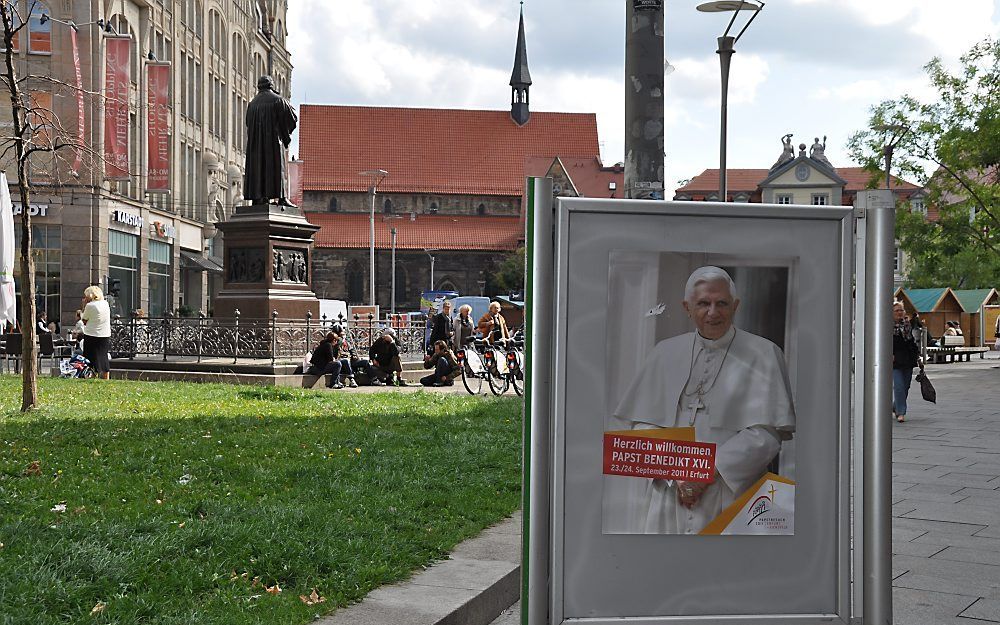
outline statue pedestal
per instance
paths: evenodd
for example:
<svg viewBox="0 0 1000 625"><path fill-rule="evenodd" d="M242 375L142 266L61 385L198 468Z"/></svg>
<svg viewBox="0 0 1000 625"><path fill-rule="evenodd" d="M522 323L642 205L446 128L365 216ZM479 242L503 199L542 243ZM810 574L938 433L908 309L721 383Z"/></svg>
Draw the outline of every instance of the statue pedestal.
<svg viewBox="0 0 1000 625"><path fill-rule="evenodd" d="M307 222L300 209L267 204L237 207L229 220L215 225L224 235L224 279L222 291L214 298L214 318L233 318L237 308L242 319L270 319L273 311L277 311L279 319L304 319L310 311L315 319L319 317L319 302L311 286L311 253L313 237L320 227Z"/></svg>

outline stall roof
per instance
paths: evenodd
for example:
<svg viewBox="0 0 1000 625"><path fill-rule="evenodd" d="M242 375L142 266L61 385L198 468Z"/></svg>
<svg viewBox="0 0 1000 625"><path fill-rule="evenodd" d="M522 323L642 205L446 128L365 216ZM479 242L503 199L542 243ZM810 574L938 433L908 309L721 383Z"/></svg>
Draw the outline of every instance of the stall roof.
<svg viewBox="0 0 1000 625"><path fill-rule="evenodd" d="M953 292L958 299L963 309L967 313L976 313L980 312L983 306L990 303L992 299L996 298L997 294L996 289L990 288L988 289L975 289L953 290Z"/></svg>
<svg viewBox="0 0 1000 625"><path fill-rule="evenodd" d="M941 287L939 288L911 289L904 289L903 292L912 303L917 312L922 313L934 312L938 305L950 289L949 287Z"/></svg>

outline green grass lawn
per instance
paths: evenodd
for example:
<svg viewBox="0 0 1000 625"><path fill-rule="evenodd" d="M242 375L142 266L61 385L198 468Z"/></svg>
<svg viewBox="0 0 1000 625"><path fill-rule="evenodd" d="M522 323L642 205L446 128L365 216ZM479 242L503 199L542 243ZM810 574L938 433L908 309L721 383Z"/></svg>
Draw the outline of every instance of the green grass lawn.
<svg viewBox="0 0 1000 625"><path fill-rule="evenodd" d="M19 414L20 378L0 377L0 623L40 625L59 623L283 623L305 623L447 554L459 542L509 514L519 505L521 405L513 399L492 400L447 394L354 394L221 385L42 379L43 408L27 416ZM310 607L298 598L315 590L327 601Z"/></svg>

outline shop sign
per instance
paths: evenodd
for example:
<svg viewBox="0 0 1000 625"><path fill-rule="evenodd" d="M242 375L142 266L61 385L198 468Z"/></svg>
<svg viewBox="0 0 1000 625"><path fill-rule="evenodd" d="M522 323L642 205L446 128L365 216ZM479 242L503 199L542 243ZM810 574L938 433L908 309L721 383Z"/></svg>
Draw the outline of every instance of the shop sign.
<svg viewBox="0 0 1000 625"><path fill-rule="evenodd" d="M633 0L633 11L658 11L662 10L662 0Z"/></svg>
<svg viewBox="0 0 1000 625"><path fill-rule="evenodd" d="M173 239L177 237L177 229L173 226L159 221L155 221L150 224L150 234L160 238Z"/></svg>
<svg viewBox="0 0 1000 625"><path fill-rule="evenodd" d="M143 220L141 216L130 213L123 210L115 209L112 214L112 220L117 223L134 228L141 228L143 225Z"/></svg>
<svg viewBox="0 0 1000 625"><path fill-rule="evenodd" d="M33 217L46 217L47 215L48 205L29 204L29 215ZM22 213L22 205L18 203L14 203L12 207L12 211L14 215L18 215Z"/></svg>

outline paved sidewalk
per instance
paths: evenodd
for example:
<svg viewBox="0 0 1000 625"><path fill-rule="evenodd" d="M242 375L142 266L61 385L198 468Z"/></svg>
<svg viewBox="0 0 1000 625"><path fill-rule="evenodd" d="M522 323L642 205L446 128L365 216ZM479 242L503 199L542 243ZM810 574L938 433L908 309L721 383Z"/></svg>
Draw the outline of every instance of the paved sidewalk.
<svg viewBox="0 0 1000 625"><path fill-rule="evenodd" d="M936 405L922 401L916 381L911 388L907 423L894 424L893 459L893 586L895 625L971 625L1000 622L1000 362L995 358L975 359L971 362L928 366L927 371L938 393Z"/></svg>

